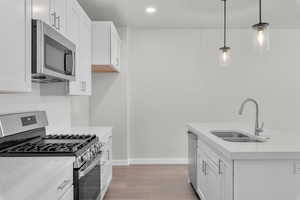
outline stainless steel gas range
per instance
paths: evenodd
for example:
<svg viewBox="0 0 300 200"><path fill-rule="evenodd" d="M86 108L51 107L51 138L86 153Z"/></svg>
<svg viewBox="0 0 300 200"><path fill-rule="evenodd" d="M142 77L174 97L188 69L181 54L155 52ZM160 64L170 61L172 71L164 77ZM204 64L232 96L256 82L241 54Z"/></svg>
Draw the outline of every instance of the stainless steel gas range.
<svg viewBox="0 0 300 200"><path fill-rule="evenodd" d="M97 200L101 198L101 158L102 146L98 138L94 135L64 135L63 133L55 135L46 135L46 127L48 123L45 111L38 111L34 112L30 112L4 115L0 115L0 157L30 157L37 156L41 157L47 156L49 157L64 156L62 157L71 156L75 158L73 172L74 196L74 200Z"/></svg>

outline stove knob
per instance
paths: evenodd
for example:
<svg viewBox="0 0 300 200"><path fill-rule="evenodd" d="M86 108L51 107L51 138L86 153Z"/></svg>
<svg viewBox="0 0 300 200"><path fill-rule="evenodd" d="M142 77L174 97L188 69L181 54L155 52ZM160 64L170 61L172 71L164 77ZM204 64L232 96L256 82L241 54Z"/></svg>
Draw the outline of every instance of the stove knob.
<svg viewBox="0 0 300 200"><path fill-rule="evenodd" d="M91 152L92 152L92 156L95 156L97 152L96 148L93 148Z"/></svg>
<svg viewBox="0 0 300 200"><path fill-rule="evenodd" d="M81 163L85 161L84 158L84 156L82 156L79 158L79 162L81 162Z"/></svg>
<svg viewBox="0 0 300 200"><path fill-rule="evenodd" d="M88 160L91 160L92 156L92 153L90 151L87 155Z"/></svg>
<svg viewBox="0 0 300 200"><path fill-rule="evenodd" d="M82 162L85 162L86 161L86 157L84 156L82 156Z"/></svg>
<svg viewBox="0 0 300 200"><path fill-rule="evenodd" d="M86 152L83 156L83 162L85 162L89 160L88 155Z"/></svg>

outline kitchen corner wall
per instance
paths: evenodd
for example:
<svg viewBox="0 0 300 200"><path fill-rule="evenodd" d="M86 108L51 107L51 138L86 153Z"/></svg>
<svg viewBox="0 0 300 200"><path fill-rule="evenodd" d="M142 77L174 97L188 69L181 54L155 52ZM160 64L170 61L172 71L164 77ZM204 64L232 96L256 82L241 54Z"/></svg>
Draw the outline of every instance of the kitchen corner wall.
<svg viewBox="0 0 300 200"><path fill-rule="evenodd" d="M128 115L128 93L127 88L128 72L127 74L128 66L127 56L128 50L128 32L127 28L120 28L119 31L122 40L121 57L121 69L120 73L93 73L92 78L92 95L90 98L90 126L113 126L113 159L117 162L122 164L126 164L128 157L129 138L128 123L129 118Z"/></svg>

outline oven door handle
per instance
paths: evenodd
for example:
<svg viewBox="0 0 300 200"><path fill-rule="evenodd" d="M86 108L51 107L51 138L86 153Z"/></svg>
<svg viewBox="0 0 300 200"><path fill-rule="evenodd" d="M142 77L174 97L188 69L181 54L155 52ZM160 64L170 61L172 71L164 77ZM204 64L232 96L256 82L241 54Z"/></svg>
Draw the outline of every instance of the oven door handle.
<svg viewBox="0 0 300 200"><path fill-rule="evenodd" d="M88 174L95 166L100 165L101 155L102 154L98 154L98 156L94 159L92 163L91 163L84 169L79 171L79 179L80 179L84 176Z"/></svg>

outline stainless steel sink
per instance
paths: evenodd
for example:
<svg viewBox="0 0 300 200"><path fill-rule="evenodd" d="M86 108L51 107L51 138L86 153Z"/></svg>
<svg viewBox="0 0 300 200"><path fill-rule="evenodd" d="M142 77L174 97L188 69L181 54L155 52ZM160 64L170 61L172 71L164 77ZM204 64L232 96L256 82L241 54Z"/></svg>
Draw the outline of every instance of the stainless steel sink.
<svg viewBox="0 0 300 200"><path fill-rule="evenodd" d="M211 135L212 134L218 137L223 139L224 141L233 142L249 143L254 142L252 143L264 142L264 140L260 138L253 136L253 137L237 131L211 131Z"/></svg>
<svg viewBox="0 0 300 200"><path fill-rule="evenodd" d="M259 143L263 142L262 140L254 139L249 137L243 138L233 138L227 137L229 138L221 138L224 140L230 142L236 142L247 143L251 143L251 142L255 143Z"/></svg>
<svg viewBox="0 0 300 200"><path fill-rule="evenodd" d="M248 136L242 133L235 131L211 131L212 134L218 137L224 138L225 137L241 138L243 138L248 137Z"/></svg>

